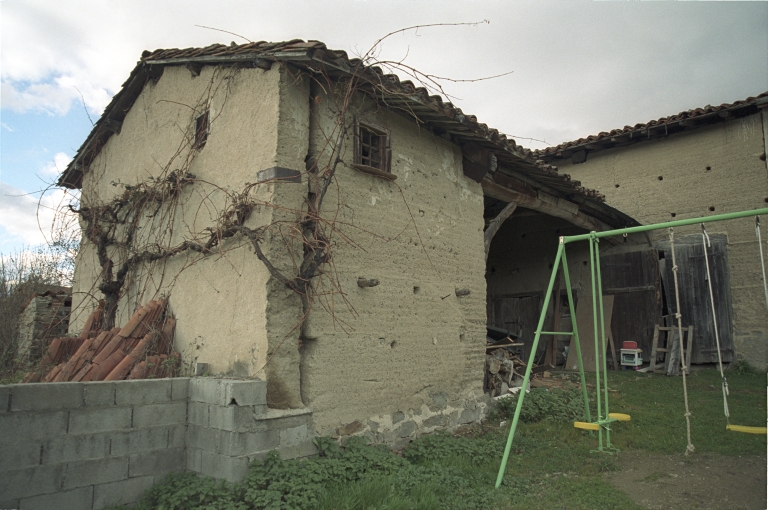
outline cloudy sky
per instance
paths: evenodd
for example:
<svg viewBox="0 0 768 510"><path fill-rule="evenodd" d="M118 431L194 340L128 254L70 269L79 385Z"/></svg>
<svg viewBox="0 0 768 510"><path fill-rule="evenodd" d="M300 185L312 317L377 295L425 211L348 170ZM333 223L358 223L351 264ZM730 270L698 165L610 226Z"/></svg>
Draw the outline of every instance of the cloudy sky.
<svg viewBox="0 0 768 510"><path fill-rule="evenodd" d="M464 80L510 72L508 76L488 81L444 84L455 105L531 148L539 148L630 124L647 121L705 105L731 102L768 91L768 2L637 2L414 0L217 1L119 0L0 0L1 123L0 128L0 254L43 242L53 206L68 198L61 190L51 190L41 198L39 191L46 188L69 161L112 96L117 92L144 49L198 46L246 39L197 26L207 26L236 33L251 40L317 39L351 54L364 54L379 37L397 29L419 24L482 22L467 26L439 26L406 32L386 39L377 54L381 60L398 60L407 55L406 63L427 73Z"/></svg>

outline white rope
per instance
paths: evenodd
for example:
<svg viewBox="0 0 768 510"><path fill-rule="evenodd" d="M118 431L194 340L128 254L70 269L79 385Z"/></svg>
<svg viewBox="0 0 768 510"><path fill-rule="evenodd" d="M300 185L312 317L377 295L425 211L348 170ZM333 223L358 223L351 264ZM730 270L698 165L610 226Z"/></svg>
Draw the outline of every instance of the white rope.
<svg viewBox="0 0 768 510"><path fill-rule="evenodd" d="M759 249L761 265L763 281L764 290L766 302L766 307L768 307L768 283L766 279L766 275L765 266L761 236L759 216L755 216L755 227L756 233Z"/></svg>
<svg viewBox="0 0 768 510"><path fill-rule="evenodd" d="M673 228L669 229L670 246L672 254L672 267L675 290L676 306L677 306L675 315L677 323L681 360L681 367L684 391L685 409L685 414L687 430L687 444L685 456L696 451L691 441L690 414L687 388L685 351L683 347L683 340L681 320L679 291L678 274L678 267L676 263L676 259L674 245L674 237ZM689 338L689 342L693 340Z"/></svg>
<svg viewBox="0 0 768 510"><path fill-rule="evenodd" d="M712 245L704 224L701 224L702 232L702 236L707 278L712 314L717 350L719 365L722 383L721 381L723 396L724 414L726 418L727 424L729 424L729 411L727 397L729 394L727 382L723 368L719 335L712 282L708 257L708 252L707 248Z"/></svg>

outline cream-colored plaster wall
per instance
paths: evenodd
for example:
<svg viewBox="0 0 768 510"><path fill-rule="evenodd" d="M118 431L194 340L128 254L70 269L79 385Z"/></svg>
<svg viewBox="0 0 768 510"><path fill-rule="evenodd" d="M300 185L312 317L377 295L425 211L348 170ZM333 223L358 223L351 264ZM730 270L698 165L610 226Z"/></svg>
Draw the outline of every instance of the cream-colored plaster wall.
<svg viewBox="0 0 768 510"><path fill-rule="evenodd" d="M121 301L118 322L126 320L136 305L166 294L178 321L176 341L186 360L210 363L212 373L266 376L271 407L313 407L316 429L327 432L356 420L378 420L399 427L396 437L415 427L454 425L479 419L484 405L482 386L485 337L485 293L483 238L483 198L481 186L463 176L460 148L419 128L403 116L372 112L369 119L392 130L392 171L399 179L393 183L352 169L351 135L346 139L336 180L325 199L324 219L337 219L332 262L326 269L341 286L341 292L317 298L304 328L295 328L303 316L300 298L273 279L243 241L228 241L222 255L200 260L194 256L176 256L161 267L146 268L130 282L127 297ZM227 78L213 94L208 90L215 70L206 67L196 79L184 68L167 68L158 84L148 84L125 120L120 134L112 137L91 166L84 180L83 203L105 201L125 190L111 182L134 184L160 172L182 144L194 119L191 107L210 101L213 121L207 143L188 164L189 173L222 189L199 182L188 188L180 199L169 240L177 242L211 224L226 203L227 191L236 191L255 180L258 171L275 166L303 170L307 154L328 158L327 138L336 120L330 99L311 95L307 79L290 67L274 65L271 71L242 70ZM290 276L301 261L301 244L289 240L309 190L306 175L300 183L269 183L256 190L262 203L247 225L277 224L261 245L276 266ZM94 247L84 242L76 272L77 302L91 308L100 294L95 289L98 265ZM375 278L382 282L375 288L360 289L356 284L358 277ZM188 149L183 149L169 169L184 168ZM456 297L455 289L470 289L470 296ZM322 294L330 280L321 278L318 289ZM76 331L84 323L84 314L71 327Z"/></svg>
<svg viewBox="0 0 768 510"><path fill-rule="evenodd" d="M200 76L193 78L185 67L168 67L157 83L149 82L125 118L120 134L113 135L90 166L83 182L83 205L105 203L126 189L113 183L136 184L167 170L186 169L200 181L186 188L173 212L174 218L169 221L167 216L145 220L139 235L145 243L158 238L171 246L213 225L216 217L228 203L228 193L241 191L248 182L256 182L258 171L280 164L283 159L278 151L279 89L284 76L279 65L269 71L204 67ZM267 357L266 285L270 275L243 240L230 240L222 244L222 254L204 258L192 253L177 256L164 263L142 268L129 282L126 295L121 301L117 320L118 324L125 322L137 305L162 296L169 296L169 308L177 319L176 346L182 353L187 364L196 361L209 363L212 372L241 376L257 376ZM99 266L94 247L85 240L77 259L73 304L86 312L102 297L96 289ZM193 136L195 112L202 113L207 103L211 113L211 127L207 142L202 149L190 151L188 140ZM260 185L253 197L271 204L283 183ZM273 208L260 206L246 225L254 227L274 220ZM71 324L72 332L81 328L87 313L80 313Z"/></svg>
<svg viewBox="0 0 768 510"><path fill-rule="evenodd" d="M316 300L304 332L301 363L302 395L305 403L313 408L316 430L327 434L339 426L369 419L370 433L405 420L406 428L441 423L445 425L479 418L481 411L462 414L461 409L475 409L482 396L485 332L485 292L483 238L483 194L480 185L463 176L461 148L418 127L403 116L379 111L370 104L358 105L361 118L391 130L392 172L398 179L392 182L350 168L353 152L350 136L345 142L336 185L332 185L325 200L324 218L337 218L332 264L327 270L341 284L340 292ZM318 124L313 129L312 150L316 154L326 146L325 136L332 131L334 119L329 98L320 92L313 115ZM379 286L359 289L357 278L379 279ZM455 289L470 289L470 296L458 298ZM431 421L419 419L434 414Z"/></svg>
<svg viewBox="0 0 768 510"><path fill-rule="evenodd" d="M266 329L268 342L267 387L267 398L269 406L275 408L302 408L299 346L300 324L303 314L301 298L274 278L270 278L266 291ZM293 67L281 67L278 117L276 126L277 142L275 165L303 172L309 147L309 79ZM272 200L277 207L272 212L272 221L278 225L264 246L269 246L270 259L289 279L297 273L297 264L301 263L303 245L297 241L296 227L302 219L308 190L306 174L300 183L287 183L275 184Z"/></svg>
<svg viewBox="0 0 768 510"><path fill-rule="evenodd" d="M765 207L768 199L768 174L765 161L759 158L764 152L764 136L761 115L758 114L662 138L637 143L626 147L609 149L590 154L586 163L572 165L570 160L555 161L561 172L569 174L587 187L598 189L605 194L607 203L625 212L644 224L648 224ZM768 339L768 318L762 290L762 279L753 219L746 218L710 224L706 229L711 233L722 233L728 235L728 253L734 314L734 340L737 356L765 369ZM700 233L698 225L676 229L676 235ZM667 231L651 232L653 240L668 236Z"/></svg>

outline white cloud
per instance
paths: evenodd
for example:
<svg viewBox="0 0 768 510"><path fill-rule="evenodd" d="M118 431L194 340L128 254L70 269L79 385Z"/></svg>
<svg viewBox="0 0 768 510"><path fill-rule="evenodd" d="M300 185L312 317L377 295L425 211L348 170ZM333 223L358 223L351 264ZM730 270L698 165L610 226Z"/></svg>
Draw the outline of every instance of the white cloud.
<svg viewBox="0 0 768 510"><path fill-rule="evenodd" d="M464 99L455 102L467 113L504 132L556 143L706 105L733 101L765 91L768 75L764 49L768 44L768 10L763 2L735 3L703 2L516 2L513 9L504 2L451 2L396 0L378 3L325 0L321 9L309 0L293 0L288 9L280 2L233 0L218 3L190 0L180 10L177 3L140 0L130 2L25 0L4 3L0 29L3 108L60 114L80 105L80 90L88 110L100 114L112 94L118 91L144 49L203 46L216 42L227 43L238 37L194 26L205 25L235 32L254 40L318 39L352 54L363 52L381 35L416 23L491 20L489 25L426 28L393 36L383 43L381 58L398 59L408 53L407 63L425 72L458 78L470 78L514 71L510 76L486 82L446 84L447 92ZM364 31L349 19L369 19Z"/></svg>
<svg viewBox="0 0 768 510"><path fill-rule="evenodd" d="M48 163L41 168L38 173L46 180L57 177L66 167L70 162L73 159L64 152L59 152L54 155L53 160Z"/></svg>
<svg viewBox="0 0 768 510"><path fill-rule="evenodd" d="M0 181L0 225L15 241L34 246L45 243L52 239L54 230L63 227L75 228L77 218L65 207L77 198L71 191L58 188L52 189L39 197L34 196L22 190Z"/></svg>
<svg viewBox="0 0 768 510"><path fill-rule="evenodd" d="M13 130L11 127L4 123L0 123L0 126L10 132L14 132L14 128Z"/></svg>

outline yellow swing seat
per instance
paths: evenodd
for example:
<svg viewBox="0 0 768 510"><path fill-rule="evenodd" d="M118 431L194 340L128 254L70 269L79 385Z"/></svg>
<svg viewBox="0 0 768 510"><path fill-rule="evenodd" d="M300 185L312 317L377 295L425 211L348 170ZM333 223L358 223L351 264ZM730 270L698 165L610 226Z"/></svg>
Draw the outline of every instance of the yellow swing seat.
<svg viewBox="0 0 768 510"><path fill-rule="evenodd" d="M574 422L574 427L579 429L597 431L601 428L599 423L595 423L576 421L578 422ZM631 416L627 414L617 413L609 413L608 417L617 421L631 421Z"/></svg>
<svg viewBox="0 0 768 510"><path fill-rule="evenodd" d="M767 427L740 426L742 425L732 425L728 424L726 428L728 430L745 433L763 435L767 435Z"/></svg>

